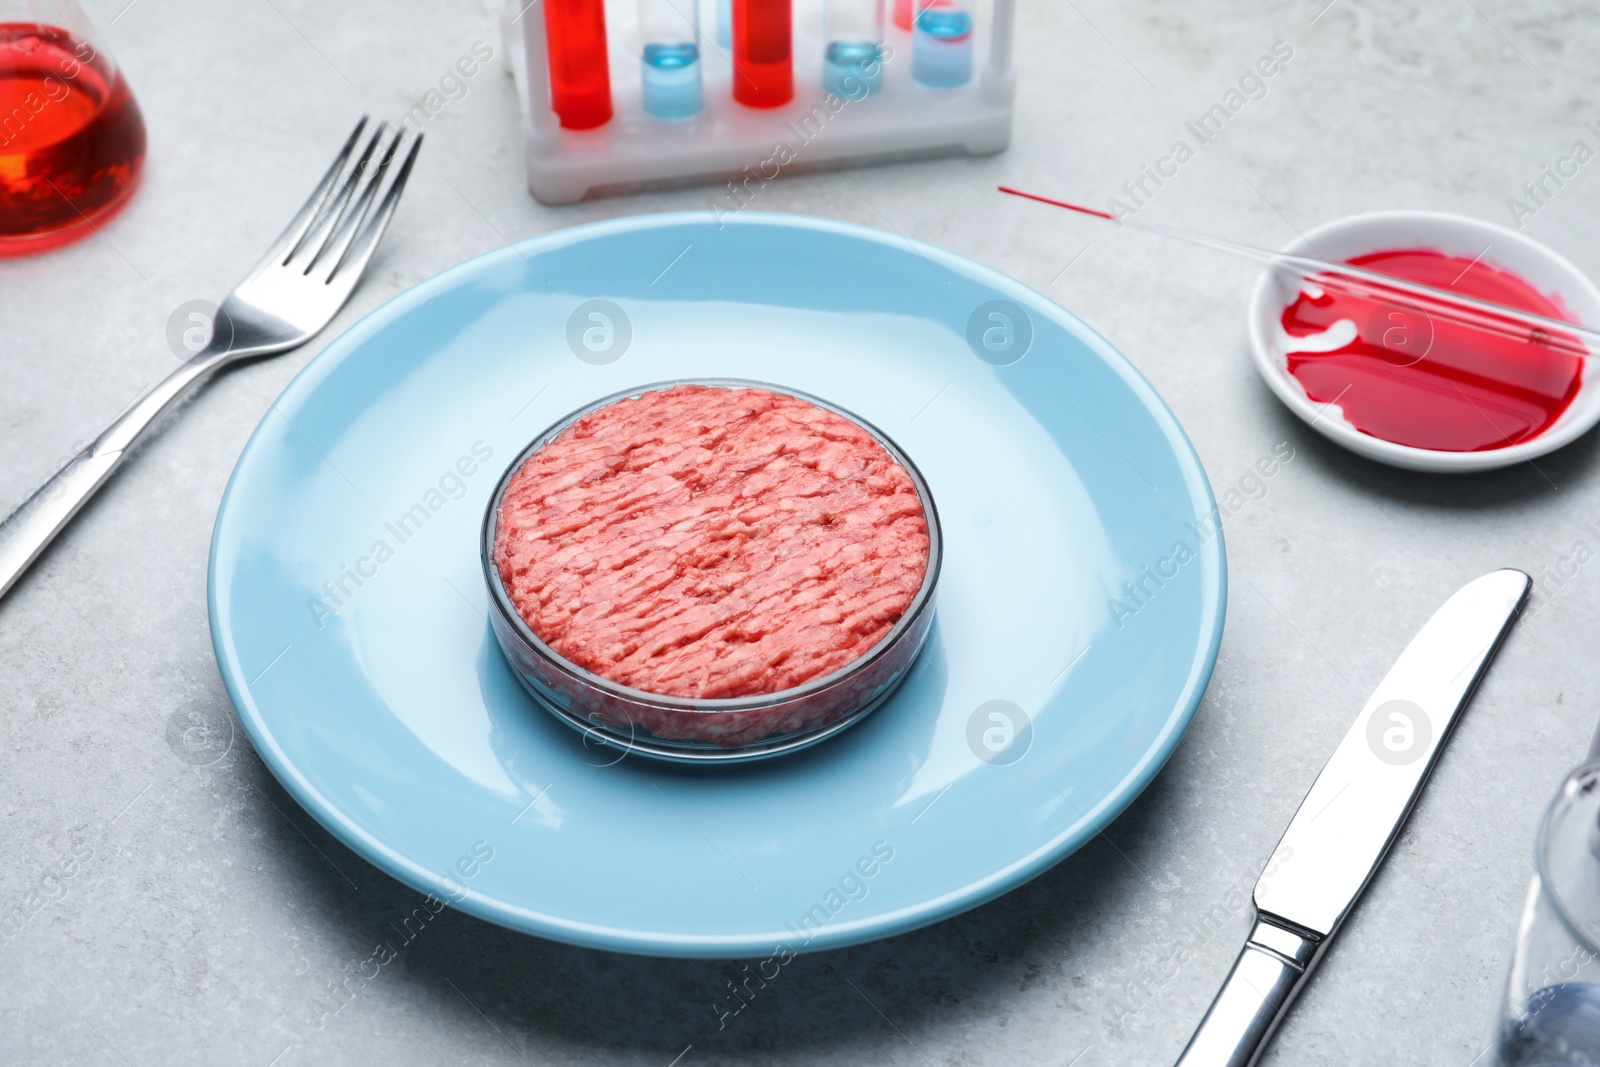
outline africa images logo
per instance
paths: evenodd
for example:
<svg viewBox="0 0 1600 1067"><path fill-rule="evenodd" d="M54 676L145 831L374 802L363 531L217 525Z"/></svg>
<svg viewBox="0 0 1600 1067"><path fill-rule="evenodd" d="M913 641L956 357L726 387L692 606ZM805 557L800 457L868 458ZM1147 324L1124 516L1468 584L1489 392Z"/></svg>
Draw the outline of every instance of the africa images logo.
<svg viewBox="0 0 1600 1067"><path fill-rule="evenodd" d="M1366 737L1369 748L1383 762L1396 766L1406 766L1423 757L1429 750L1432 739L1432 726L1427 713L1415 703L1402 699L1392 699L1375 708L1367 723Z"/></svg>

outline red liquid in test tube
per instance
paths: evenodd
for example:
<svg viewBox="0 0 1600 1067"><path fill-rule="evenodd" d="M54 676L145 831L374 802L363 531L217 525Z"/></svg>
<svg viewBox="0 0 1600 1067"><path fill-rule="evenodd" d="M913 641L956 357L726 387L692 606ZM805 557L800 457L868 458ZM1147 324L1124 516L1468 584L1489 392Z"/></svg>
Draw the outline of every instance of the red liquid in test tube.
<svg viewBox="0 0 1600 1067"><path fill-rule="evenodd" d="M551 93L551 105L563 128L587 129L601 126L612 118L612 111L603 0L543 0Z"/></svg>
<svg viewBox="0 0 1600 1067"><path fill-rule="evenodd" d="M931 5L929 0L893 0L893 21L897 27L908 32L913 29L915 17L922 9Z"/></svg>
<svg viewBox="0 0 1600 1067"><path fill-rule="evenodd" d="M781 106L793 99L792 27L791 0L732 0L733 94L736 101L751 107L765 108Z"/></svg>

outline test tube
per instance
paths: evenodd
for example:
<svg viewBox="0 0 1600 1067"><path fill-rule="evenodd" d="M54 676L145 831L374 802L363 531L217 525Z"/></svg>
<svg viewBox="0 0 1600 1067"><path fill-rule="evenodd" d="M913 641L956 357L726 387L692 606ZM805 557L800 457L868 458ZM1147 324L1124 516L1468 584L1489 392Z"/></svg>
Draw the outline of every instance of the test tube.
<svg viewBox="0 0 1600 1067"><path fill-rule="evenodd" d="M544 0L543 4L550 78L551 104L563 128L586 129L602 125L612 118L612 109L603 0Z"/></svg>
<svg viewBox="0 0 1600 1067"><path fill-rule="evenodd" d="M703 103L697 8L695 0L640 0L640 29L643 42L641 66L642 103L646 113L663 118L685 118L700 112Z"/></svg>
<svg viewBox="0 0 1600 1067"><path fill-rule="evenodd" d="M793 99L792 38L791 0L732 0L733 95L736 101L751 107L766 108L781 106Z"/></svg>
<svg viewBox="0 0 1600 1067"><path fill-rule="evenodd" d="M717 22L716 30L718 43L725 49L731 49L732 0L716 0Z"/></svg>
<svg viewBox="0 0 1600 1067"><path fill-rule="evenodd" d="M972 18L968 12L950 0L932 0L916 14L913 33L913 58L912 73L915 80L929 86L943 88L959 86L970 80L973 56Z"/></svg>
<svg viewBox="0 0 1600 1067"><path fill-rule="evenodd" d="M860 99L881 88L883 27L883 0L827 0L824 14L826 39L823 80L825 90L848 99Z"/></svg>
<svg viewBox="0 0 1600 1067"><path fill-rule="evenodd" d="M894 0L893 18L894 24L900 29L908 32L912 31L915 15L920 8L926 6L927 0Z"/></svg>

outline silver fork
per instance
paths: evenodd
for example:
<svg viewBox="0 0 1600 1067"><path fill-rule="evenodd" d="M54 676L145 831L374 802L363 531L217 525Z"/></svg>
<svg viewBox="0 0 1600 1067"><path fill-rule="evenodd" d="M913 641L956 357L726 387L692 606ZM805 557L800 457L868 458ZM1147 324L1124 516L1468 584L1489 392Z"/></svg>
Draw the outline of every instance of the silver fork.
<svg viewBox="0 0 1600 1067"><path fill-rule="evenodd" d="M326 326L351 295L392 216L420 147L422 136L411 137L408 150L399 155L406 131L398 128L384 145L387 123L380 122L362 146L368 119L363 116L308 200L250 273L225 297L214 319L211 341L169 376L146 389L101 433L0 524L0 598L119 465L137 439L194 386L228 363L281 353L305 343Z"/></svg>

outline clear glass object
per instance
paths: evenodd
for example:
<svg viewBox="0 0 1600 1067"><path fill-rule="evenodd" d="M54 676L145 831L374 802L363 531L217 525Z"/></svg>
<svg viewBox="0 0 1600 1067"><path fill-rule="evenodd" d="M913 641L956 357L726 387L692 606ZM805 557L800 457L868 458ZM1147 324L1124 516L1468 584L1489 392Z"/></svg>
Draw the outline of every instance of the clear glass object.
<svg viewBox="0 0 1600 1067"><path fill-rule="evenodd" d="M881 89L884 28L884 0L826 0L825 15L824 89L847 99L858 99Z"/></svg>
<svg viewBox="0 0 1600 1067"><path fill-rule="evenodd" d="M640 27L642 40L641 77L643 108L649 114L664 118L685 118L698 113L703 106L702 71L699 48L698 10L694 0L640 0Z"/></svg>
<svg viewBox="0 0 1600 1067"><path fill-rule="evenodd" d="M1581 766L1566 779L1544 816L1535 851L1536 874L1530 885L1491 1038L1493 1052L1487 1063L1501 1067L1534 1067L1538 1065L1600 1065L1600 761Z"/></svg>
<svg viewBox="0 0 1600 1067"><path fill-rule="evenodd" d="M491 603L490 620L497 642L520 683L544 709L591 741L628 753L680 763L737 762L767 758L806 748L856 723L887 700L909 674L927 638L934 617L934 595L941 567L942 535L934 501L919 470L891 439L857 416L815 396L763 382L734 379L699 379L661 382L610 395L567 415L542 433L510 463L490 497L481 532L481 561ZM666 696L628 687L592 673L561 656L533 633L510 599L493 558L500 505L512 477L528 458L584 415L623 399L682 384L730 388L753 388L792 395L845 417L869 432L910 477L921 502L930 540L924 581L899 620L878 644L841 668L796 687L768 694L724 699L700 699Z"/></svg>
<svg viewBox="0 0 1600 1067"><path fill-rule="evenodd" d="M973 59L973 22L969 12L949 0L934 0L916 13L913 32L913 77L918 82L932 87L947 88L964 84L971 79Z"/></svg>
<svg viewBox="0 0 1600 1067"><path fill-rule="evenodd" d="M86 15L73 0L0 0L0 257L44 251L91 233L96 225L122 207L136 187L145 156L146 134L142 115L117 66L95 36Z"/></svg>

